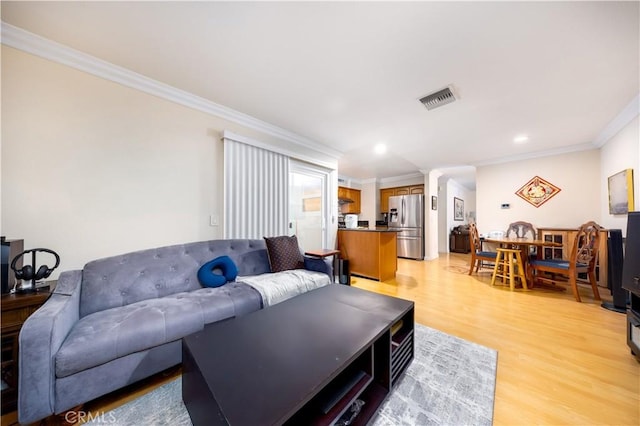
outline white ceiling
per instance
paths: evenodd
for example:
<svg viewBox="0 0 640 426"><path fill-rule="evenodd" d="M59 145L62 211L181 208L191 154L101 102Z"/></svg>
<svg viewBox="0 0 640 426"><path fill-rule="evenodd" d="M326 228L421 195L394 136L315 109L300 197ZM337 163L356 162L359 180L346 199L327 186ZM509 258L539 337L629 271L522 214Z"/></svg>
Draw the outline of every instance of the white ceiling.
<svg viewBox="0 0 640 426"><path fill-rule="evenodd" d="M640 92L640 2L313 2L2 2L2 18L5 22L283 128L343 153L339 161L339 174L357 179L388 178L441 167L454 176L459 169L468 178L473 165L561 149L572 150L595 145L599 135L617 114ZM430 112L417 100L422 96L451 85L460 100ZM373 153L373 145L384 141L390 149L383 157ZM527 144L513 144L513 137L524 132L530 138Z"/></svg>

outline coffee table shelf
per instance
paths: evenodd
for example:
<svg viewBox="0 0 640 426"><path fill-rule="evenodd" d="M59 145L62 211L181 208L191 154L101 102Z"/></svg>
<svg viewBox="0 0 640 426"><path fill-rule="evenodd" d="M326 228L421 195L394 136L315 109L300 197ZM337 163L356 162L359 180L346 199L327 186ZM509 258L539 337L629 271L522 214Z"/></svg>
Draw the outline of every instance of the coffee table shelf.
<svg viewBox="0 0 640 426"><path fill-rule="evenodd" d="M401 375L413 358L414 339L413 327L413 323L409 324L404 324L404 322L392 336L391 341L391 386L393 387L396 381Z"/></svg>

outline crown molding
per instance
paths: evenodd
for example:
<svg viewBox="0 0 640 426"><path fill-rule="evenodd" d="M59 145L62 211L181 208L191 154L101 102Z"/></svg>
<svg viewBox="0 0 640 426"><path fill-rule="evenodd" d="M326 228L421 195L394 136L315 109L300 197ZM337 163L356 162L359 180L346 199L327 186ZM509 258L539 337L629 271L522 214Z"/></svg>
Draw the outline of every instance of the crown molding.
<svg viewBox="0 0 640 426"><path fill-rule="evenodd" d="M407 180L415 178L419 178L423 179L425 175L421 172L416 172L418 173L413 173L405 175L389 177L379 179L380 184L381 183L390 183L400 181Z"/></svg>
<svg viewBox="0 0 640 426"><path fill-rule="evenodd" d="M140 91L229 121L292 143L333 158L338 159L342 153L287 130L182 90L79 51L62 44L58 43L2 21L1 26L1 44L35 55Z"/></svg>
<svg viewBox="0 0 640 426"><path fill-rule="evenodd" d="M393 181L398 180L404 180L405 176L386 178L375 178L377 177L360 179L361 178L355 178L343 175L339 175L339 179L341 180L341 183L354 183L360 185L375 183L380 183ZM418 175L407 175L411 177L415 177Z"/></svg>
<svg viewBox="0 0 640 426"><path fill-rule="evenodd" d="M471 163L471 165L476 167L492 165L538 158L569 153L599 149L591 143L586 143L575 145L537 152L499 158L495 159Z"/></svg>
<svg viewBox="0 0 640 426"><path fill-rule="evenodd" d="M361 184L361 180L357 178L353 178L353 177L341 174L338 174L338 180L339 184L343 184L341 183L347 184L352 183Z"/></svg>
<svg viewBox="0 0 640 426"><path fill-rule="evenodd" d="M377 183L378 181L378 179L376 178L367 178L365 179L361 179L360 182L362 185L366 184Z"/></svg>
<svg viewBox="0 0 640 426"><path fill-rule="evenodd" d="M229 140L241 143L277 153L288 157L300 160L323 167L330 170L337 170L337 162L326 162L288 150L284 148L274 146L248 137L234 133L224 129L222 140Z"/></svg>
<svg viewBox="0 0 640 426"><path fill-rule="evenodd" d="M599 148L603 146L623 128L640 114L640 93L634 97L634 98L598 135L593 143L594 146Z"/></svg>

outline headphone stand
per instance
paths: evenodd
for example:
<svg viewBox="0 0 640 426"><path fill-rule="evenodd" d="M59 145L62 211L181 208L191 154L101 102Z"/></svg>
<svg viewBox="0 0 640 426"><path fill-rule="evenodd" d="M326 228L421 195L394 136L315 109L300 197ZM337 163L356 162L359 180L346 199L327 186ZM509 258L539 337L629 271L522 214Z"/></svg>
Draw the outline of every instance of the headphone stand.
<svg viewBox="0 0 640 426"><path fill-rule="evenodd" d="M60 258L54 251L42 248L38 248L34 249L26 250L16 256L13 260L10 267L14 271L16 278L16 282L12 292L17 294L34 293L38 292L38 286L37 284L39 280L43 281L59 266ZM37 268L36 252L47 252L55 256L56 260L55 266L51 268L45 264ZM19 269L16 268L15 265L18 259L29 252L31 253L32 260L30 265L26 265ZM40 287L47 287L46 283ZM30 286L28 284L30 280Z"/></svg>

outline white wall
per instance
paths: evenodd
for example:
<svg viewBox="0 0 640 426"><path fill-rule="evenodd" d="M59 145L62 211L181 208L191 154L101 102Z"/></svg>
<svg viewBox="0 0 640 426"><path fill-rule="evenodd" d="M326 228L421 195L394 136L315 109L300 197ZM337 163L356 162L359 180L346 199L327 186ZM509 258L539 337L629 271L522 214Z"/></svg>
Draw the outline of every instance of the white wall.
<svg viewBox="0 0 640 426"><path fill-rule="evenodd" d="M476 174L477 184L477 223L480 234L495 230L505 230L509 223L520 220L529 222L538 227L562 227L575 228L590 220L601 222L600 150L595 149L585 151L479 167ZM518 189L536 175L541 177L560 188L561 192L541 206L537 208L526 202L515 194ZM511 204L509 209L500 209L503 203Z"/></svg>
<svg viewBox="0 0 640 426"><path fill-rule="evenodd" d="M437 196L438 192L438 183L441 172L436 170L432 170L424 174L424 184L425 192L424 196L425 226L425 260L431 260L439 257L438 242L440 231L438 225L439 215L439 211L431 210L431 195Z"/></svg>
<svg viewBox="0 0 640 426"><path fill-rule="evenodd" d="M338 176L338 184L339 186L353 189L362 189L362 184L361 180L352 178L347 176L339 175Z"/></svg>
<svg viewBox="0 0 640 426"><path fill-rule="evenodd" d="M369 221L369 225L371 228L375 228L375 221L378 220L379 214L379 192L377 183L375 179L371 179L369 180L362 181L361 186L361 213L359 216L359 220L364 221Z"/></svg>
<svg viewBox="0 0 640 426"><path fill-rule="evenodd" d="M601 199L600 203L601 211L601 225L609 229L622 229L623 236L626 236L627 219L627 215L610 215L608 205L608 177L616 173L629 168L633 169L634 177L634 189L635 211L640 210L640 136L639 132L640 118L636 116L636 118L629 123L617 134L610 139L601 149L601 170L602 174L600 183Z"/></svg>
<svg viewBox="0 0 640 426"><path fill-rule="evenodd" d="M413 175L393 177L394 178L388 178L380 179L379 189L398 187L425 184L425 177L421 174L413 174Z"/></svg>
<svg viewBox="0 0 640 426"><path fill-rule="evenodd" d="M438 251L444 253L449 251L449 238L452 228L461 225L469 223L468 213L476 211L476 192L470 190L463 186L453 179L447 178L440 178L438 185L438 227L439 231L438 236ZM454 198L458 198L464 201L465 218L461 221L454 220Z"/></svg>
<svg viewBox="0 0 640 426"><path fill-rule="evenodd" d="M440 177L438 183L437 191L438 203L437 211L438 213L438 251L441 253L447 253L449 250L449 239L448 216L447 207L449 203L447 199L447 181L450 179L446 177Z"/></svg>
<svg viewBox="0 0 640 426"><path fill-rule="evenodd" d="M222 224L222 131L227 130L267 143L297 151L297 146L217 117L185 107L2 45L2 176L1 233L9 238L24 238L26 248L45 247L57 250L63 262L53 277L63 270L80 268L89 260L139 249L184 242L220 238L223 234L220 226L210 226L209 216L217 213Z"/></svg>

